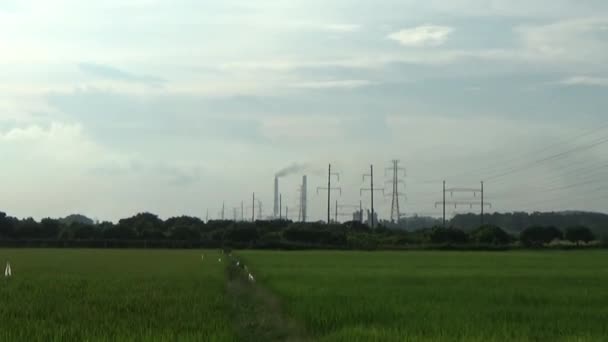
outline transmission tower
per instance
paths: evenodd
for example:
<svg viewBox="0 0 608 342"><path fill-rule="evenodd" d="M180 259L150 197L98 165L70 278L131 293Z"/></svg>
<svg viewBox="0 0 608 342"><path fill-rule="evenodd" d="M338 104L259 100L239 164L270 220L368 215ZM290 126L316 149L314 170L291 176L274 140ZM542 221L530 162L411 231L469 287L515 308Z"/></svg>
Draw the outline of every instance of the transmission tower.
<svg viewBox="0 0 608 342"><path fill-rule="evenodd" d="M233 221L236 222L237 222L237 212L239 208L237 207L233 207Z"/></svg>
<svg viewBox="0 0 608 342"><path fill-rule="evenodd" d="M331 186L331 182L332 176L336 177L339 182L340 178L340 177L339 173L332 173L331 168L331 164L329 164L328 169L328 183L327 188L322 187L318 187L317 190L317 195L321 189L327 191L327 224L331 224L331 192L335 190L339 191L341 197L342 191L341 187L337 187L333 188Z"/></svg>
<svg viewBox="0 0 608 342"><path fill-rule="evenodd" d="M252 196L252 222L255 222L255 201L256 203L255 195L255 191Z"/></svg>
<svg viewBox="0 0 608 342"><path fill-rule="evenodd" d="M360 195L362 195L364 191L369 191L371 196L371 212L370 225L373 230L374 226L375 217L374 204L374 192L377 191L382 191L383 195L384 193L384 188L374 188L374 178L373 165L370 165L370 173L368 174L364 174L363 177L363 182L365 182L366 177L369 177L370 181L370 188L361 188L360 191Z"/></svg>
<svg viewBox="0 0 608 342"><path fill-rule="evenodd" d="M392 160L392 166L385 169L392 172L392 180L386 182L392 184L392 193L388 194L387 195L392 197L391 206L391 223L398 223L401 217L401 213L400 209L399 198L401 196L405 197L404 193L399 192L399 184L404 184L404 181L399 179L400 174L403 174L404 178L406 176L406 172L404 168L399 167L399 160Z"/></svg>
<svg viewBox="0 0 608 342"><path fill-rule="evenodd" d="M454 205L454 209L460 206L468 206L472 209L473 207L480 206L480 215L481 225L485 224L484 223L484 211L485 207L491 208L492 204L484 201L484 183L482 180L480 188L462 188L458 187L454 188L446 188L446 183L447 182L443 181L443 200L435 203L435 207L442 204L443 210L443 226L445 229L446 223L446 205ZM480 194L480 200L456 200L446 201L446 193L450 193L450 197L453 198L455 193L472 193L475 198Z"/></svg>

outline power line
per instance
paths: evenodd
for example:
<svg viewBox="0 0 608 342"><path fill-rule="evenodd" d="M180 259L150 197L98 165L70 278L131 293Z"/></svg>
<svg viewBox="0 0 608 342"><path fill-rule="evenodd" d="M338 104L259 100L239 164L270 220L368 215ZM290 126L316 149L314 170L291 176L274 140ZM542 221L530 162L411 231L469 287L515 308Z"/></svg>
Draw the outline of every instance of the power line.
<svg viewBox="0 0 608 342"><path fill-rule="evenodd" d="M570 154L599 146L608 142L608 138L604 137L601 139L597 140L590 144L576 147L562 152L530 162L510 169L509 170L493 176L485 178L487 180L493 180L497 179L519 172L528 168L534 167L543 163L549 161L566 156Z"/></svg>
<svg viewBox="0 0 608 342"><path fill-rule="evenodd" d="M501 169L513 162L519 160L523 159L528 156L535 156L539 154L550 150L557 146L569 144L567 143L578 140L585 137L590 136L607 128L608 128L608 121L605 122L601 123L597 126L596 124L593 128L587 130L582 133L578 134L536 150L517 156L513 158L506 159L501 162L494 162L491 167L482 168L476 171L472 171L477 175L480 176L484 174L492 174L497 172ZM468 172L468 173L457 176L455 178L466 176L470 176L472 172Z"/></svg>

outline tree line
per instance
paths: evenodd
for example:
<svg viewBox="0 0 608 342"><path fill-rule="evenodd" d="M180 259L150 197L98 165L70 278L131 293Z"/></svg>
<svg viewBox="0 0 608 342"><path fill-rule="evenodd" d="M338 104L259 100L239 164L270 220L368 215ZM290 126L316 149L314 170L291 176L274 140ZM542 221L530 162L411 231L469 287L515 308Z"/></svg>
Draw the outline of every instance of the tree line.
<svg viewBox="0 0 608 342"><path fill-rule="evenodd" d="M552 226L531 226L514 234L495 225L486 225L472 229L434 227L417 229L412 231L382 225L373 229L357 221L328 225L322 222L300 223L285 220L242 222L216 220L205 222L198 218L186 216L175 217L164 220L151 213L141 213L114 223L110 222L95 222L83 216L75 215L62 219L47 218L37 221L31 218L17 219L0 212L0 240L3 246L48 246L69 247L74 246L97 247L145 247L179 248L211 247L297 249L313 248L368 249L445 248L504 248L521 247L536 248L546 246L552 242L569 241L571 246L586 246L599 238L590 228L578 225L562 229ZM606 242L598 241L592 246L606 246Z"/></svg>

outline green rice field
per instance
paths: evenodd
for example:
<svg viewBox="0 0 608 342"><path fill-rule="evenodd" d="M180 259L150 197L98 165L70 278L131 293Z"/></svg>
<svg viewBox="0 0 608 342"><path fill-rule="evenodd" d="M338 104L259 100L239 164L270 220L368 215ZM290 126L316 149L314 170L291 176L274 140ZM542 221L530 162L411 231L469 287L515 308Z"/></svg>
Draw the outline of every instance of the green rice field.
<svg viewBox="0 0 608 342"><path fill-rule="evenodd" d="M230 319L224 291L225 274L224 265L217 262L217 253L207 252L207 262L201 261L201 251L101 250L14 250L0 249L0 260L3 272L5 260L10 260L14 277L0 281L0 341L136 341L221 341L236 340Z"/></svg>
<svg viewBox="0 0 608 342"><path fill-rule="evenodd" d="M244 271L238 268L239 283L233 279L235 261L215 251L0 249L0 264L11 261L13 277L0 279L0 341L252 341L275 340L348 341L606 341L608 331L608 251L472 252L344 252L322 251L300 252L240 251L233 254L255 274L255 283L248 282ZM280 335L265 330L280 329ZM255 327L260 321L267 325ZM262 338L260 331L268 332Z"/></svg>
<svg viewBox="0 0 608 342"><path fill-rule="evenodd" d="M302 322L314 340L327 341L410 341L421 340L446 341L606 341L608 337L608 253L603 251L542 252L264 252L251 251L241 254L254 268L258 274L258 280L281 298L288 313Z"/></svg>

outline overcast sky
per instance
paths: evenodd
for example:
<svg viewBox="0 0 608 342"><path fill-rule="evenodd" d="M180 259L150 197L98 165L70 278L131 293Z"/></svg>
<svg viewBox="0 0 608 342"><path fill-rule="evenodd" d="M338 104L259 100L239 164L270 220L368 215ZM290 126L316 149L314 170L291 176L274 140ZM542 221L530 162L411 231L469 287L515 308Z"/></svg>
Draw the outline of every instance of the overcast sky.
<svg viewBox="0 0 608 342"><path fill-rule="evenodd" d="M314 187L326 185L325 172L329 162L342 174L340 204L359 204L362 175L374 163L377 184L384 185L384 169L391 159L399 159L406 172L402 212L438 215L434 203L441 198L441 180L446 179L449 187L478 187L486 179L486 195L496 211L578 209L604 211L608 206L608 145L600 142L608 136L608 62L608 3L604 0L381 0L292 0L278 1L192 0L162 1L0 0L0 210L15 216L56 217L78 212L103 220L116 220L145 210L167 217L183 214L216 217L224 200L227 216L255 191L263 202L265 215L272 212L273 174L290 163L306 163L309 177L309 206L313 220L323 218L327 198ZM300 173L281 179L281 191L292 216L296 213ZM390 210L390 201L377 192L376 207L384 218ZM370 205L366 194L362 205Z"/></svg>

